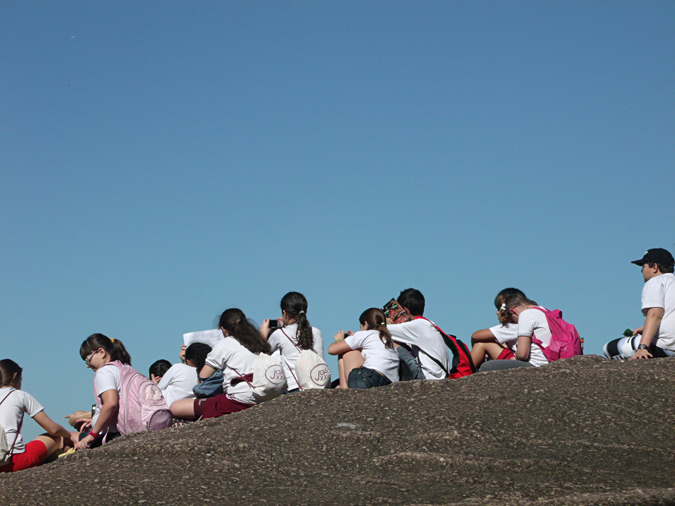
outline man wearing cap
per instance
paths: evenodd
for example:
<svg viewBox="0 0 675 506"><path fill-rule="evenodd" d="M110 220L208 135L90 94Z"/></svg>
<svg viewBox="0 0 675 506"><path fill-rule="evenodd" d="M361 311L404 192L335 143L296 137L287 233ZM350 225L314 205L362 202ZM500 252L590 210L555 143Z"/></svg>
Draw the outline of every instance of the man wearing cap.
<svg viewBox="0 0 675 506"><path fill-rule="evenodd" d="M675 288L674 259L670 252L661 248L655 248L647 250L642 259L631 262L642 267L642 272L645 283L642 293L642 311L646 318L644 326L633 330L633 336L626 337L611 341L604 346L604 357L615 359L634 359L675 356Z"/></svg>

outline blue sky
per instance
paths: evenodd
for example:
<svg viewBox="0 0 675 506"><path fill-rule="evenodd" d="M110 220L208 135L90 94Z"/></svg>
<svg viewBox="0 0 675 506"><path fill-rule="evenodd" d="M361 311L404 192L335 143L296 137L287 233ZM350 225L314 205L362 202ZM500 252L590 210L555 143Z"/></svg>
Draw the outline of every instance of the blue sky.
<svg viewBox="0 0 675 506"><path fill-rule="evenodd" d="M257 321L278 315L281 296L294 289L308 296L310 321L322 331L327 346L338 329L354 329L363 309L381 305L407 287L417 287L427 296L427 315L447 331L467 340L473 331L496 324L492 299L501 288L514 285L548 308L560 308L585 338L587 353L600 353L604 342L641 323L639 268L629 264L653 246L675 250L675 4L671 2L373 2L38 2L9 0L0 4L0 252L1 354L24 367L24 387L44 405L52 418L92 405L92 375L78 355L80 343L94 331L123 340L142 373L156 358L176 359L183 333L211 328L220 311L235 306ZM23 430L30 438L39 431L32 421Z"/></svg>

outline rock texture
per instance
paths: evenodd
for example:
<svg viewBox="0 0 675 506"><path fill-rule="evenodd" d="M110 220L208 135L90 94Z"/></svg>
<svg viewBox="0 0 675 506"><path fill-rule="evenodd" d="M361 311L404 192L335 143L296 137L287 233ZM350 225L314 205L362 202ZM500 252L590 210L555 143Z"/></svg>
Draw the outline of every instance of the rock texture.
<svg viewBox="0 0 675 506"><path fill-rule="evenodd" d="M675 358L613 363L592 355L559 362L543 368L484 373L457 380L407 382L368 391L312 391L283 397L237 414L162 431L125 436L102 448L77 453L41 467L12 474L0 474L0 505L234 504L239 505L341 504L425 504L590 505L675 505Z"/></svg>

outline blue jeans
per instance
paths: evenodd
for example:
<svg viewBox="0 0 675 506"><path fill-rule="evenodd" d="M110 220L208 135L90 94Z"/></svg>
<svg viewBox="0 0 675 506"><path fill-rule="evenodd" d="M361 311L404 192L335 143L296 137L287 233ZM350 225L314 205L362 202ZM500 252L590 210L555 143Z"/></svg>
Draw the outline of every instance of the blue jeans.
<svg viewBox="0 0 675 506"><path fill-rule="evenodd" d="M356 368L351 371L348 378L348 387L356 389L366 389L389 385L391 381L383 375L376 371L362 366L363 367Z"/></svg>

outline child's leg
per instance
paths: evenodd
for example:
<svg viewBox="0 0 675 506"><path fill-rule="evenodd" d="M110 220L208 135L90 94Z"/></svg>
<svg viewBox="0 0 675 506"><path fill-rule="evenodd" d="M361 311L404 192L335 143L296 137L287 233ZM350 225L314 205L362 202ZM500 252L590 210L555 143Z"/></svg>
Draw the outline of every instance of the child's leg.
<svg viewBox="0 0 675 506"><path fill-rule="evenodd" d="M197 418L195 412L194 407L195 399L184 399L175 401L171 404L170 409L174 417L182 419L194 420Z"/></svg>
<svg viewBox="0 0 675 506"><path fill-rule="evenodd" d="M348 388L347 381L350 373L354 368L361 367L364 363L364 358L359 350L353 350L342 354L339 360L342 360L342 368L340 371L340 388Z"/></svg>
<svg viewBox="0 0 675 506"><path fill-rule="evenodd" d="M56 436L52 436L45 433L35 438L35 441L40 441L46 446L47 450L47 457L53 453L57 450L63 448L63 438Z"/></svg>
<svg viewBox="0 0 675 506"><path fill-rule="evenodd" d="M502 353L507 348L495 342L477 342L473 347L471 351L472 360L477 369L484 362L486 354L492 361L498 359Z"/></svg>

